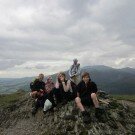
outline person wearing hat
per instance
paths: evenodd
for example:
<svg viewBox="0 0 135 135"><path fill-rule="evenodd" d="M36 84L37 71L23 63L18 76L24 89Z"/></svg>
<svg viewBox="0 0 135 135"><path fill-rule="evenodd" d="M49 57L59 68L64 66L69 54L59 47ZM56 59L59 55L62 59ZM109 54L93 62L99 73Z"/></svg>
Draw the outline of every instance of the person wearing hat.
<svg viewBox="0 0 135 135"><path fill-rule="evenodd" d="M80 62L79 64L77 59L73 59L73 65L70 67L69 72L70 79L77 85L80 81L80 76L81 72L80 67Z"/></svg>

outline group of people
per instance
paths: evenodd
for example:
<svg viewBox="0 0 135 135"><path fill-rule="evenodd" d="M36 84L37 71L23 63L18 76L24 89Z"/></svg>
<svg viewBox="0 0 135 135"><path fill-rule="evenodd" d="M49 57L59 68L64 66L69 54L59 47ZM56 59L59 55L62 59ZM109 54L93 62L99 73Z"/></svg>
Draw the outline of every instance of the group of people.
<svg viewBox="0 0 135 135"><path fill-rule="evenodd" d="M80 110L82 114L83 118L83 120L85 123L89 121L90 120L90 116L88 112L86 111L85 106L89 106L94 105L95 109L95 115L99 120L102 112L102 110L99 106L99 102L97 98L97 94L96 94L98 90L97 87L97 85L91 80L90 75L88 72L84 72L81 76L80 65L77 59L73 59L73 64L69 70L69 78L71 79L67 79L67 75L63 72L58 73L56 78L56 82L54 83L52 78L51 76L47 77L46 82L44 82L44 74L39 74L39 75L34 81L30 83L31 92L30 94L33 99L34 97L34 102L32 110L32 114L35 115L39 107L41 107L43 108L43 112L45 113L48 111L53 109L53 108L58 106L59 104L64 105L68 102L71 101L75 101L76 105Z"/></svg>

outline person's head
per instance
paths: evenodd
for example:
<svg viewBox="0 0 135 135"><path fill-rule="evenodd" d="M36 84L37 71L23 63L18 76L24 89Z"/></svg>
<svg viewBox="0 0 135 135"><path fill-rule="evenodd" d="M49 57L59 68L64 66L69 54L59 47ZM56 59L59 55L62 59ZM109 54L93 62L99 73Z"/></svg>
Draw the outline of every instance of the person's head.
<svg viewBox="0 0 135 135"><path fill-rule="evenodd" d="M47 82L51 83L52 81L52 77L50 76L47 77Z"/></svg>
<svg viewBox="0 0 135 135"><path fill-rule="evenodd" d="M39 74L38 79L41 81L43 81L44 77L44 74L40 73L42 74Z"/></svg>
<svg viewBox="0 0 135 135"><path fill-rule="evenodd" d="M73 63L76 64L77 64L78 60L75 58L74 60L73 58Z"/></svg>
<svg viewBox="0 0 135 135"><path fill-rule="evenodd" d="M82 80L86 83L88 83L90 80L90 74L88 72L84 72L82 75Z"/></svg>
<svg viewBox="0 0 135 135"><path fill-rule="evenodd" d="M58 75L58 79L61 83L64 79L65 82L66 78L66 74L64 72L60 72Z"/></svg>

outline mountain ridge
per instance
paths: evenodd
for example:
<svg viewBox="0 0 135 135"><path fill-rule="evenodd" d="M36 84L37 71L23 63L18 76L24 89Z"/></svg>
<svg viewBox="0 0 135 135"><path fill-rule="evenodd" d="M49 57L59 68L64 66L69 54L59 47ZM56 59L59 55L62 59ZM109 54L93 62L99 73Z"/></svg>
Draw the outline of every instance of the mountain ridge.
<svg viewBox="0 0 135 135"><path fill-rule="evenodd" d="M102 65L96 65L94 66L86 66L81 68L83 73L85 71L86 71L90 73L92 80L97 83L99 89L102 89L110 93L119 94L135 94L135 83L134 85L135 79L135 69L133 68L125 67L127 68L117 69L110 67ZM25 77L23 78L13 78L15 79L7 78L9 79L4 78L0 78L0 93L11 93L16 91L19 89L23 89L27 91L29 91L29 83L35 78L33 77ZM53 81L55 82L56 74L53 74L52 77L53 77ZM68 77L68 71L65 71Z"/></svg>

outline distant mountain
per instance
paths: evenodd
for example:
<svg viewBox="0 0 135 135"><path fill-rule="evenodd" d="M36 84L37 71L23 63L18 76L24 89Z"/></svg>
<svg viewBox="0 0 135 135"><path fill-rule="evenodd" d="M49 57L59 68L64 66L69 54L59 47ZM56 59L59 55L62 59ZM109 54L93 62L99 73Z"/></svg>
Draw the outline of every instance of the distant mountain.
<svg viewBox="0 0 135 135"><path fill-rule="evenodd" d="M96 82L98 86L98 88L106 91L110 93L119 94L135 94L135 69L129 68L121 69L117 69L105 66L100 65L98 66L94 66L86 67L82 68L82 71L86 71L90 73L92 80Z"/></svg>
<svg viewBox="0 0 135 135"><path fill-rule="evenodd" d="M0 78L0 93L11 93L16 91L20 89L28 91L29 89L29 84L33 78L34 77L26 77L24 78Z"/></svg>
<svg viewBox="0 0 135 135"><path fill-rule="evenodd" d="M128 67L120 69L122 71L128 73L135 74L135 69Z"/></svg>
<svg viewBox="0 0 135 135"><path fill-rule="evenodd" d="M109 70L113 70L114 68L102 65L96 65L92 66L86 66L81 69L89 69L92 70L90 69L95 70L104 71Z"/></svg>
<svg viewBox="0 0 135 135"><path fill-rule="evenodd" d="M91 79L97 84L98 88L106 91L110 93L117 94L135 94L135 69L126 67L128 68L117 69L110 67L109 67L102 65L98 65L94 66L86 66L82 68L82 72L86 71L90 73ZM35 78L33 77L27 77L23 78L15 78L17 79L6 78L0 79L0 93L10 93L18 90L19 89L23 89L29 91L29 83ZM56 74L55 74L53 75L52 76L54 83L56 79ZM68 72L68 71L66 71L67 76L69 79Z"/></svg>

